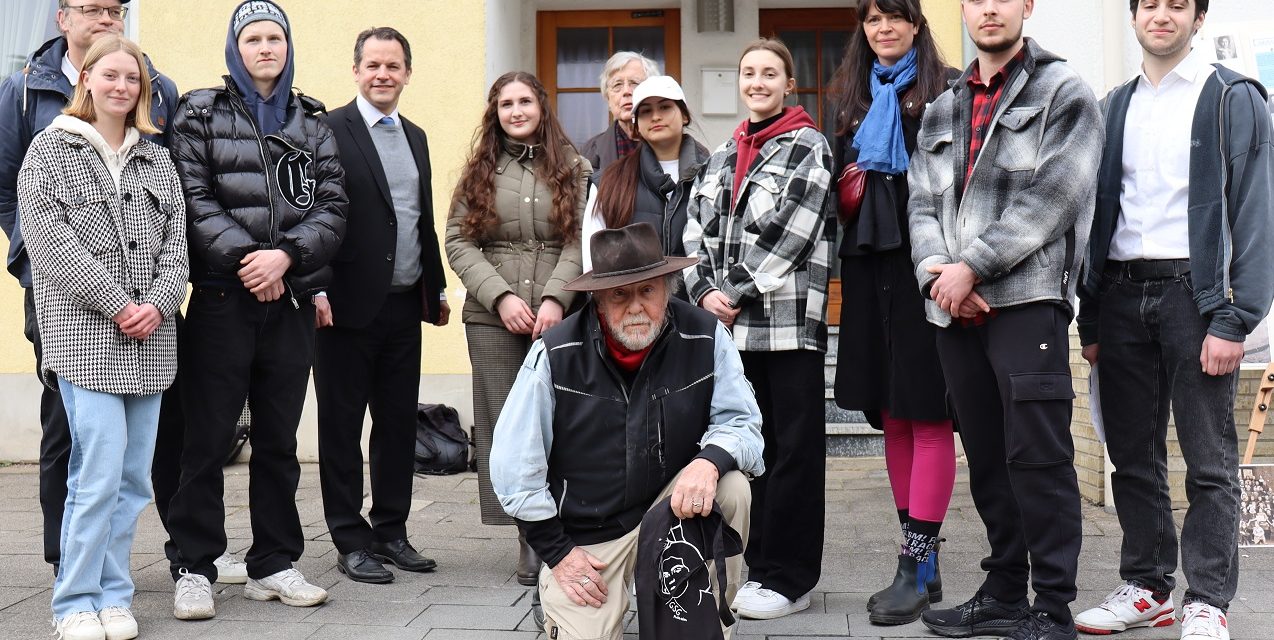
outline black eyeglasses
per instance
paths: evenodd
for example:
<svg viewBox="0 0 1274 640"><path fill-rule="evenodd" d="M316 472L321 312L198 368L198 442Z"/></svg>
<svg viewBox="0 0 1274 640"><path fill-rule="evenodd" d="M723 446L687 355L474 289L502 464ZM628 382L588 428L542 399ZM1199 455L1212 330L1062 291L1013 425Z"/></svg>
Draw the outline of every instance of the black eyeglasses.
<svg viewBox="0 0 1274 640"><path fill-rule="evenodd" d="M123 6L115 7L102 7L94 5L85 5L79 6L67 5L65 9L71 9L76 10L89 19L99 19L104 12L109 15L112 20L118 21L122 21L128 12L128 8Z"/></svg>

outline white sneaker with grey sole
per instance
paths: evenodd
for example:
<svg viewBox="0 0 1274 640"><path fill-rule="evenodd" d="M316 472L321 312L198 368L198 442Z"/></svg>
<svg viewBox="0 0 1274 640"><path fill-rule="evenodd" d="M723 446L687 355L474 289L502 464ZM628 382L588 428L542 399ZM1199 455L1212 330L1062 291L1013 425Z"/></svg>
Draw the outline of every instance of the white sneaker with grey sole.
<svg viewBox="0 0 1274 640"><path fill-rule="evenodd" d="M755 590L747 591L740 590L733 601L733 606L740 618L753 619L773 619L783 617L807 609L810 605L810 596L806 594L793 601L778 593L766 588L758 586Z"/></svg>
<svg viewBox="0 0 1274 640"><path fill-rule="evenodd" d="M218 574L216 582L224 584L245 584L248 578L246 564L229 553L224 553L213 562Z"/></svg>
<svg viewBox="0 0 1274 640"><path fill-rule="evenodd" d="M211 588L211 584L205 576L198 574L191 574L182 568L181 575L176 584L174 599L174 615L177 619L186 620L200 620L215 617L215 608Z"/></svg>
<svg viewBox="0 0 1274 640"><path fill-rule="evenodd" d="M321 587L308 583L302 574L293 567L258 580L249 578L244 588L244 596L252 600L265 601L277 599L287 605L297 607L307 607L321 604L326 601L328 594Z"/></svg>
<svg viewBox="0 0 1274 640"><path fill-rule="evenodd" d="M121 606L106 607L97 613L105 634L105 640L131 640L138 637L138 626L134 617L129 609Z"/></svg>

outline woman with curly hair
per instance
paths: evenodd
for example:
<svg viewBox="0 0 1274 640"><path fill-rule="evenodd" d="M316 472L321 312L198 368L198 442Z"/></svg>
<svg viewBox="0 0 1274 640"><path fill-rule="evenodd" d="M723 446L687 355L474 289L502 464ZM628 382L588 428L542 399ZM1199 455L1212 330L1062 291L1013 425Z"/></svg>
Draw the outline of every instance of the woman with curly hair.
<svg viewBox="0 0 1274 640"><path fill-rule="evenodd" d="M482 522L490 525L513 524L491 489L488 461L494 425L531 343L565 316L576 296L562 287L581 274L580 228L591 166L569 142L540 81L527 72L509 72L497 79L489 91L486 108L474 138L474 147L455 190L447 226L445 246L449 262L468 292L462 312L473 376L474 436L478 457L479 491ZM540 561L521 537L517 581L527 586L537 583Z"/></svg>

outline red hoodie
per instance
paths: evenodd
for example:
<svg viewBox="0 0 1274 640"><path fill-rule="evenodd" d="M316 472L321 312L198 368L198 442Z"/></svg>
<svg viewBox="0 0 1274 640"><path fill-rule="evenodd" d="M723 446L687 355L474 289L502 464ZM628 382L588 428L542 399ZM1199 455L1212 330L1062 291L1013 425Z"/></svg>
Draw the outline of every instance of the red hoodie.
<svg viewBox="0 0 1274 640"><path fill-rule="evenodd" d="M784 107L783 116L766 128L752 135L747 135L749 120L744 120L736 129L733 135L737 143L737 153L731 201L731 212L738 201L740 185L766 142L779 135L805 127L816 128L818 127L802 106Z"/></svg>

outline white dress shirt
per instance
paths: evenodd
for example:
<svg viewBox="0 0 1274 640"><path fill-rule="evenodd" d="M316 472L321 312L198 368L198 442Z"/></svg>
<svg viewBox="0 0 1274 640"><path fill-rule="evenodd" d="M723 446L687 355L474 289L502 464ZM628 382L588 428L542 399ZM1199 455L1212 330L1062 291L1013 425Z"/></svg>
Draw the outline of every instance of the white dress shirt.
<svg viewBox="0 0 1274 640"><path fill-rule="evenodd" d="M1203 88L1213 70L1200 49L1196 48L1161 80L1158 87L1153 86L1143 71L1130 101L1125 120L1122 164L1121 211L1111 243L1109 258L1122 261L1136 260L1185 259L1189 257L1188 215L1189 165L1192 142L1191 135L1196 105Z"/></svg>
<svg viewBox="0 0 1274 640"><path fill-rule="evenodd" d="M381 112L378 108L374 106L359 93L356 97L356 104L362 117L369 129L380 121L383 117L388 117L393 120L395 126L401 126L398 109L396 108L391 112L387 114Z"/></svg>

